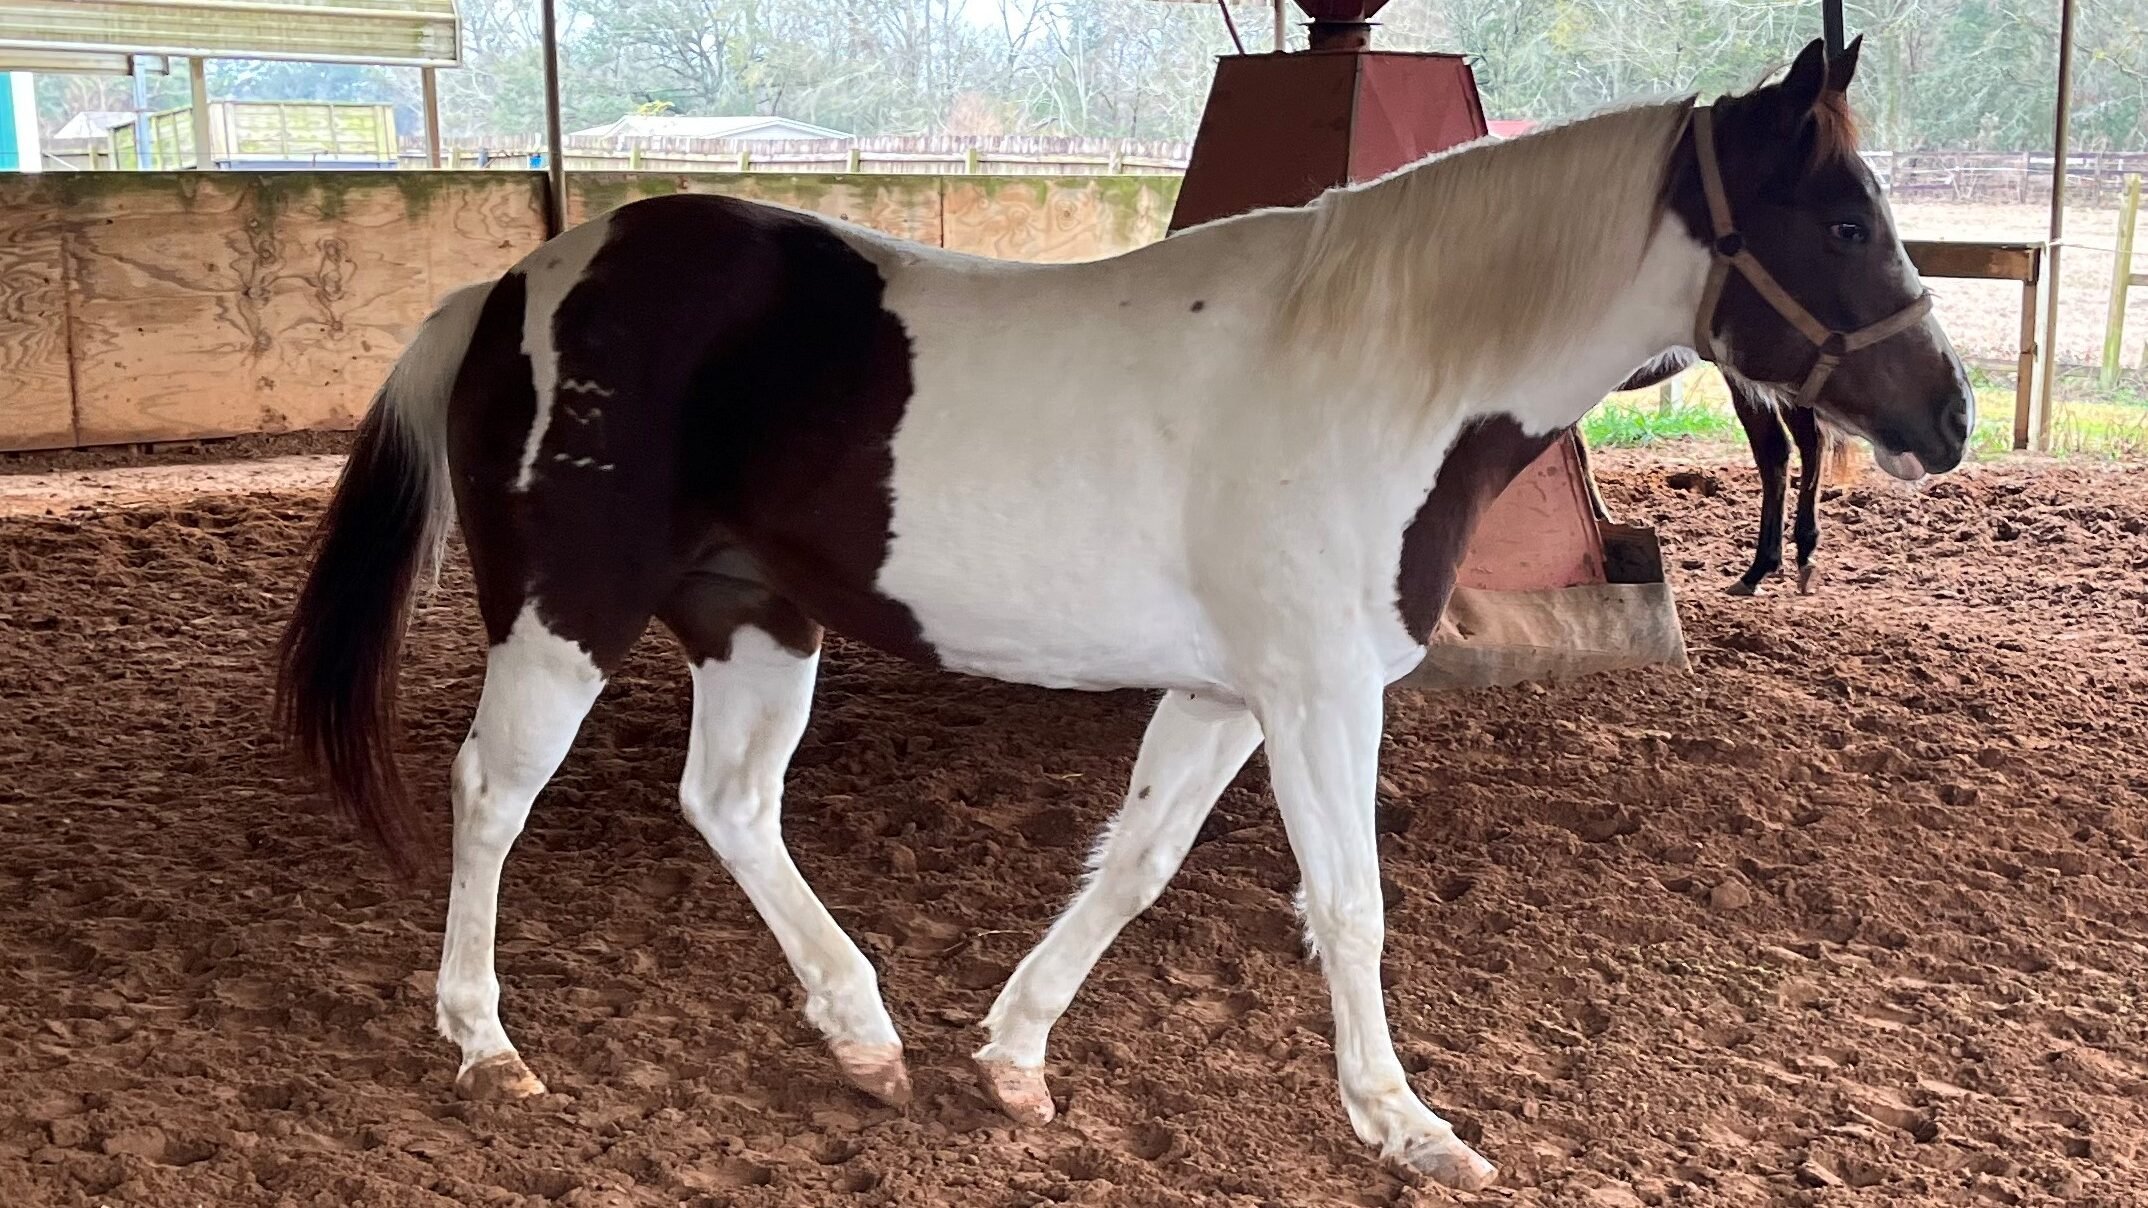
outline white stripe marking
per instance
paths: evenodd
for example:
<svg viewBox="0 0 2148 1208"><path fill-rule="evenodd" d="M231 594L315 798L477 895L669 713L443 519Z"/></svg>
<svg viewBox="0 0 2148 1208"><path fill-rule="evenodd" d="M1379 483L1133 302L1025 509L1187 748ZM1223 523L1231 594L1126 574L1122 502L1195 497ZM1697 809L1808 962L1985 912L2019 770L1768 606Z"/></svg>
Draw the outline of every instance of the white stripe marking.
<svg viewBox="0 0 2148 1208"><path fill-rule="evenodd" d="M526 279L526 300L522 349L530 360L536 404L532 427L527 437L513 490L525 493L531 485L559 391L610 394L591 382L560 378L559 355L554 342L553 319L560 304L586 274L588 266L607 239L608 219L601 217L561 234L529 257L519 266Z"/></svg>

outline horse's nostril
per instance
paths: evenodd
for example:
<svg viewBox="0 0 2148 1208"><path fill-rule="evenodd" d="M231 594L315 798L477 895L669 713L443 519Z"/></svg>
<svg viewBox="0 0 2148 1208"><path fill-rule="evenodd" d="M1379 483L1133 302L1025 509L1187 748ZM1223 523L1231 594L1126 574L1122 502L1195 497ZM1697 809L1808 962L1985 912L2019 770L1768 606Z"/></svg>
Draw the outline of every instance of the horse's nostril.
<svg viewBox="0 0 2148 1208"><path fill-rule="evenodd" d="M1951 442L1965 441L1969 435L1968 421L1968 411L1965 405L1957 404L1950 407L1943 413L1940 424L1940 433Z"/></svg>

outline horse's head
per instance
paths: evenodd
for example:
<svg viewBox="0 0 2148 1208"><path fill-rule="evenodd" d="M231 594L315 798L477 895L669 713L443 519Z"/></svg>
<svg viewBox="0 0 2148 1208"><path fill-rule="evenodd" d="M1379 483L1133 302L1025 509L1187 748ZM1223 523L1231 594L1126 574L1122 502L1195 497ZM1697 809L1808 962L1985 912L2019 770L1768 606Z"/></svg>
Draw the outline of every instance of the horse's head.
<svg viewBox="0 0 2148 1208"><path fill-rule="evenodd" d="M1832 421L1870 441L1883 468L1903 479L1949 470L1960 463L1974 423L1974 397L1961 362L1932 312L1921 280L1903 248L1876 180L1856 151L1856 134L1847 98L1862 39L1830 61L1818 40L1805 47L1784 79L1696 112L1670 199L1694 237L1715 250L1714 276L1699 318L1695 344L1729 373L1788 388Z"/></svg>

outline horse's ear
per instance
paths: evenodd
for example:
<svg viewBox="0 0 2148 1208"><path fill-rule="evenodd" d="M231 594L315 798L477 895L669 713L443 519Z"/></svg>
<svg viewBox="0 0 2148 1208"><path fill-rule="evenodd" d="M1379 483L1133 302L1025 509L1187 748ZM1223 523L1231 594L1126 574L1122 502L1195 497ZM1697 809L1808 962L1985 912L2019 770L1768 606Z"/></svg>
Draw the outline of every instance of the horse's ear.
<svg viewBox="0 0 2148 1208"><path fill-rule="evenodd" d="M1825 90L1830 93L1845 94L1852 80L1858 64L1863 38L1861 34L1847 45L1841 54L1833 57L1828 64Z"/></svg>
<svg viewBox="0 0 2148 1208"><path fill-rule="evenodd" d="M1783 116L1793 129L1808 117L1830 79L1830 71L1823 40L1815 39L1802 50L1779 86Z"/></svg>

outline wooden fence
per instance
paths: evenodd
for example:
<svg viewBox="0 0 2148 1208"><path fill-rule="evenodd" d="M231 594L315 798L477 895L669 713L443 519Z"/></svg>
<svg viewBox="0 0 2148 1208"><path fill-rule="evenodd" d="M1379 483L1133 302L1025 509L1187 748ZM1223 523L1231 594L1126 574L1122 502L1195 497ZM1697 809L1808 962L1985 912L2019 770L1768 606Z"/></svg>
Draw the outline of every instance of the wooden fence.
<svg viewBox="0 0 2148 1208"><path fill-rule="evenodd" d="M543 241L543 176L527 172L93 173L0 177L0 451L164 441L354 425L417 324L446 290L500 274ZM653 192L716 191L779 201L936 245L1008 258L1065 262L1114 254L1162 237L1177 192L1176 178L593 174L570 177L569 218L575 221Z"/></svg>
<svg viewBox="0 0 2148 1208"><path fill-rule="evenodd" d="M1908 199L2048 204L2053 163L2050 153L1997 153L1934 151L1868 152L1864 156L1889 193ZM2075 152L2068 155L2068 196L2072 204L2096 207L2116 204L2127 174L2148 172L2148 153Z"/></svg>
<svg viewBox="0 0 2148 1208"><path fill-rule="evenodd" d="M569 171L757 171L867 174L1116 175L1177 174L1183 172L1192 148L1185 142L1037 137L893 136L826 140L747 140L638 137L565 139L564 156ZM1922 200L2039 203L2047 201L2053 160L2051 154L1939 151L1867 152L1865 157L1884 186L1898 196ZM2085 206L2116 205L2126 174L2148 172L2148 153L2075 152L2068 159L2069 193ZM450 138L443 152L444 167L469 169L524 170L541 165L544 141L539 135L487 135ZM403 166L417 168L428 163L423 143L406 142L400 151Z"/></svg>
<svg viewBox="0 0 2148 1208"><path fill-rule="evenodd" d="M799 140L752 140L650 137L567 137L562 144L568 171L769 171L782 173L1043 175L1175 175L1183 172L1191 146L1186 143L1055 137L886 136L849 139ZM444 168L523 170L542 165L544 139L536 135L450 137L442 150ZM404 167L424 167L429 160L424 144L406 142L400 153Z"/></svg>

